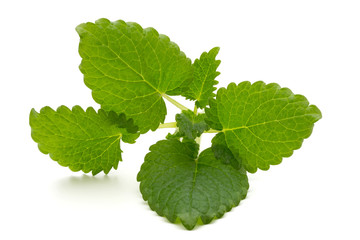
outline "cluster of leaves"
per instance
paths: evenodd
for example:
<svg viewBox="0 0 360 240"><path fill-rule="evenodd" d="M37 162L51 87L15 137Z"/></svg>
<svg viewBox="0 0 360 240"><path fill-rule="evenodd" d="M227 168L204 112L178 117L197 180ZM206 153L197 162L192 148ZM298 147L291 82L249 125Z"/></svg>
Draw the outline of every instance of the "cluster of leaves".
<svg viewBox="0 0 360 240"><path fill-rule="evenodd" d="M112 168L116 169L121 158L120 141L133 144L140 135L168 124L176 128L175 133L168 135L166 139L152 145L138 174L137 179L140 183L140 191L152 210L174 223L178 218L187 229L193 229L200 219L205 225L215 218L219 218L246 197L249 186L246 172L255 173L257 169L268 170L271 165L279 164L283 158L291 156L294 150L300 148L304 139L310 136L315 122L321 118L321 113L316 106L310 104L304 96L294 94L288 89L274 83L266 84L260 81L252 84L249 82L233 83L215 92L220 61L215 59L220 48L214 48L204 53L192 63L168 37L160 34L153 28L144 29L136 23L120 21L111 22L106 19L100 19L94 23L86 23L79 25L76 29L80 36L79 52L82 58L80 69L84 76L85 83L92 91L93 99L102 106L97 112L91 107L85 110L77 105L71 109L61 105L56 111L46 106L38 112L32 109L30 115L30 123L33 138L42 153L49 154L52 159L74 171L92 172L93 176L102 171L107 174ZM169 100L183 111L176 115L176 123L163 123L167 112L164 99ZM213 139L211 147L199 153L199 139L202 134L208 132L217 133ZM189 110L171 98L172 95L180 95L195 102L194 111ZM197 112L204 108L203 114Z"/></svg>

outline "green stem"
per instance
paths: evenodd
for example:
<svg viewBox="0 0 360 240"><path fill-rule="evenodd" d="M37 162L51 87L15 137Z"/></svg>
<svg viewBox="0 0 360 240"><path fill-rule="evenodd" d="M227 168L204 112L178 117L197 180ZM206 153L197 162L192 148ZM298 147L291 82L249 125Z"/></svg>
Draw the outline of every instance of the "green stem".
<svg viewBox="0 0 360 240"><path fill-rule="evenodd" d="M223 132L218 130L212 129L211 129L207 131L204 131L204 133L216 133Z"/></svg>
<svg viewBox="0 0 360 240"><path fill-rule="evenodd" d="M161 94L162 96L163 97L169 101L171 103L177 107L182 110L189 110L189 109L178 102L167 95L165 94Z"/></svg>
<svg viewBox="0 0 360 240"><path fill-rule="evenodd" d="M160 124L158 128L176 128L177 127L177 123L175 122L170 122L166 123Z"/></svg>
<svg viewBox="0 0 360 240"><path fill-rule="evenodd" d="M193 111L195 115L197 115L197 111L198 109L196 105L194 107L194 111Z"/></svg>

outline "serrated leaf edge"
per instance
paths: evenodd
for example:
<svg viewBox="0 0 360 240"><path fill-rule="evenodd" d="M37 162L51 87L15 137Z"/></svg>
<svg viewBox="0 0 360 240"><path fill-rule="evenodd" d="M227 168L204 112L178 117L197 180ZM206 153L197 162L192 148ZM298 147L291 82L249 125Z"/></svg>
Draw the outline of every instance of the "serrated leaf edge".
<svg viewBox="0 0 360 240"><path fill-rule="evenodd" d="M212 221L216 219L220 218L227 212L231 211L231 209L239 205L242 200L246 198L247 192L243 195L240 191L232 193L238 195L238 200L231 199L232 204L228 206L221 204L219 205L218 210L220 212L208 215L204 214L200 214L195 220L193 218L190 224L186 219L190 213L175 214L173 217L167 214L166 213L166 208L162 210L157 202L157 199L153 199L153 194L148 193L144 194L144 189L142 189L140 184L140 191L142 194L143 200L148 202L148 204L151 210L156 212L160 217L166 217L171 223L175 223L179 220L187 230L193 230L196 226L200 219L203 224L208 224ZM150 152L146 154L144 163L152 160L149 160L149 156L151 155L153 151L158 150L156 144L166 141L180 141L176 139L171 139L169 140L161 140L156 143L149 148ZM204 150L199 154L195 160L195 167L194 178L196 177L198 165L203 165L209 167L213 167L206 164L198 163L197 159L200 155L202 153L206 150L212 153L212 150L209 148ZM143 179L139 176L141 170L137 176L137 181L141 183ZM245 174L247 180L246 172L239 171L239 175L241 173ZM250 189L247 181L246 190ZM145 167L142 164L141 169L143 169ZM154 182L154 179L150 180ZM193 188L190 190L193 191Z"/></svg>
<svg viewBox="0 0 360 240"><path fill-rule="evenodd" d="M292 156L295 150L296 150L300 149L305 139L309 138L311 136L314 126L315 123L322 118L322 114L318 107L314 105L309 104L309 102L306 97L300 94L295 94L288 88L284 87L282 88L279 84L275 83L271 83L267 84L265 82L261 81L254 81L256 82L252 83L249 81L244 81L237 84L233 82L230 83L226 88L224 87L218 89L217 95L223 91L225 91L233 88L237 88L241 85L262 85L266 87L273 87L277 89L278 91L280 90L287 91L289 95L289 97L291 96L296 97L296 96L304 98L304 101L307 101L308 105L306 109L306 111L310 111L311 110L317 113L309 114L308 115L314 116L315 121L314 119L313 125L311 130L307 136L303 138L299 144L299 146L290 151L288 155L281 157L276 161L278 162L268 163L266 161L264 165L255 164L258 165L251 168L246 167L246 170L251 173L256 173L258 168L259 169L265 171L269 170L271 165L278 165L282 162L283 158L288 158ZM231 129L224 129L224 128L219 131L224 133L227 131L233 130ZM228 141L225 134L226 145L228 145ZM236 156L236 153L235 153L229 148L232 153ZM245 128L245 126L241 127L236 128ZM221 123L220 121L220 125L222 125Z"/></svg>
<svg viewBox="0 0 360 240"><path fill-rule="evenodd" d="M67 106L61 105L55 110L48 106L42 107L38 113L34 108L31 109L29 117L29 124L31 128L31 137L33 141L37 143L39 151L44 154L47 155L53 160L59 163L60 166L67 167L72 171L75 172L82 171L86 173L92 172L93 177L102 171L106 174L108 174L111 170L112 169L117 170L119 161L122 161L122 157L120 154L120 159L109 169L104 169L100 167L98 168L90 168L89 171L84 171L83 169L79 169L73 168L76 166L72 164L62 164L57 160L61 160L55 157L49 152L44 150L42 146L42 143L40 142L34 137L33 132L33 122L32 124L33 118L34 118L38 117L41 113L47 110L52 111L57 113L61 113L63 111L76 112L80 111L83 113L97 114L98 115L109 114L109 112L107 112L100 108L97 112L93 107L88 107L85 111L78 105L73 106L71 110ZM119 133L119 137L113 142L119 141L120 145L120 140L122 137L122 133ZM123 152L119 146L121 154Z"/></svg>

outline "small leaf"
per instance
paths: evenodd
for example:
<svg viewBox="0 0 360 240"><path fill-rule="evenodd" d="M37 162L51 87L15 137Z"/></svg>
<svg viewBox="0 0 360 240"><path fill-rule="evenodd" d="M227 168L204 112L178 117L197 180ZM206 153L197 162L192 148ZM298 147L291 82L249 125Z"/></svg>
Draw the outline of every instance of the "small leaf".
<svg viewBox="0 0 360 240"><path fill-rule="evenodd" d="M81 170L86 173L91 172L95 175L103 170L106 175L112 168L117 169L118 163L121 159L120 139L126 142L133 143L138 136L137 127L133 125L132 120L127 120L124 114L117 115L113 112L108 113L101 109L97 113L94 109L90 107L85 111L79 106L75 106L71 110L64 106L61 106L55 111L49 107L42 108L39 113L32 109L30 115L31 135L34 141L38 143L39 150L45 154L49 154L51 158L63 166L67 166L73 171L77 171Z"/></svg>
<svg viewBox="0 0 360 240"><path fill-rule="evenodd" d="M176 133L172 135L168 135L167 139L168 138L178 138L185 137L190 140L194 140L196 137L200 137L201 134L205 131L209 130L209 127L204 120L205 116L205 114L201 114L195 115L193 111L187 110L189 111L184 111L183 110L181 114L176 114L176 120L178 129Z"/></svg>
<svg viewBox="0 0 360 240"><path fill-rule="evenodd" d="M246 172L237 170L230 166L223 164L215 158L211 149L205 149L197 158L198 145L190 142L183 143L175 139L163 140L150 147L150 151L146 156L143 164L137 178L140 183L140 190L145 201L147 201L151 209L155 211L161 216L165 216L170 222L174 222L179 218L183 225L188 229L193 229L200 218L204 224L211 222L215 217L220 218L233 207L237 206L241 200L245 198L249 187Z"/></svg>
<svg viewBox="0 0 360 240"><path fill-rule="evenodd" d="M183 89L189 85L193 78L193 68L190 61L175 43L171 42L167 36L159 34L154 28L143 29L139 24L119 20L111 23L108 19L100 19L93 23L80 24L76 29L80 37L79 52L82 58L80 69L84 76L85 83L92 91L93 98L104 110L125 113L127 117L134 119L134 123L139 127L141 133L146 133L149 129L156 130L160 123L164 122L166 111L165 103L162 97L163 94L178 95L182 93Z"/></svg>
<svg viewBox="0 0 360 240"><path fill-rule="evenodd" d="M288 157L292 155L293 151L300 148L304 139L308 138L312 132L313 127L315 122L321 118L321 112L316 106L310 105L306 98L301 95L295 95L287 88L281 88L277 83L267 84L260 81L253 84L249 82L243 82L238 85L233 83L229 84L227 88L222 88L217 92L216 101L206 113L213 123L210 126L221 124L221 128L225 138L228 147L236 158L241 160L243 167L248 171L254 173L257 169L268 170L271 165L275 165L281 163L283 157ZM217 112L217 118L213 115Z"/></svg>
<svg viewBox="0 0 360 240"><path fill-rule="evenodd" d="M220 49L219 47L216 47L207 52L202 53L200 59L196 59L193 64L194 68L194 78L187 91L182 95L189 99L194 100L197 107L201 108L205 108L208 104L208 99L214 97L215 95L213 92L217 89L214 86L219 83L215 79L220 73L216 71L220 63L220 60L215 60L216 57Z"/></svg>

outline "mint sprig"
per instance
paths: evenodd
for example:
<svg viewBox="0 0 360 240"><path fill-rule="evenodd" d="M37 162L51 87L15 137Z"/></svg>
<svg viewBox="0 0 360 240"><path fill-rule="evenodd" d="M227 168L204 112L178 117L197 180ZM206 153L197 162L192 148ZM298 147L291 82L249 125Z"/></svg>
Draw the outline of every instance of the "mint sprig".
<svg viewBox="0 0 360 240"><path fill-rule="evenodd" d="M47 154L61 165L68 167L73 171L81 171L95 175L103 171L106 175L112 168L117 169L122 153L121 142L132 143L142 134L162 128L175 128L175 132L168 134L167 138L152 145L137 176L143 198L147 201L151 209L172 222L179 220L188 229L193 229L200 219L205 225L215 218L219 218L245 198L249 187L246 172L255 173L258 169L266 170L292 155L293 151L300 148L304 139L311 135L314 125L322 117L320 110L314 105L310 105L306 98L274 83L254 82L231 83L225 88L221 88L215 93L220 60L216 58L220 48L216 47L204 53L192 63L168 37L159 33L153 28L143 28L136 23L100 19L94 23L80 24L76 29L80 37L79 53L82 58L80 69L84 76L84 83L91 89L94 100L102 106L97 112L91 107L85 110L78 106L71 108L60 106L56 111L46 106L38 112L33 108L30 113L31 135L42 153ZM165 100L173 104L182 111L176 115L176 122L163 123L167 113ZM199 153L199 144L203 133L217 133L212 140L212 147ZM169 96L180 95L194 102L194 110L190 110ZM198 109L204 109L205 113L200 113Z"/></svg>

